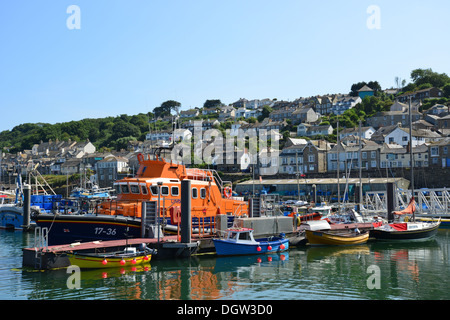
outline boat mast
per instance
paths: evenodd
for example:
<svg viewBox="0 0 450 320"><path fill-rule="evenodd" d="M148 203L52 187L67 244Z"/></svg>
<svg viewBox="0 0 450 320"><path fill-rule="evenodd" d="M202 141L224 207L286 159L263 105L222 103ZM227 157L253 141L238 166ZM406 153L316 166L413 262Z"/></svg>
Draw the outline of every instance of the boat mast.
<svg viewBox="0 0 450 320"><path fill-rule="evenodd" d="M414 164L413 151L412 130L412 121L411 100L411 96L409 96L409 130L410 152L410 158L411 178L411 202L414 198ZM413 210L412 219L414 222L415 220L415 210Z"/></svg>
<svg viewBox="0 0 450 320"><path fill-rule="evenodd" d="M339 146L340 142L339 135L339 114L337 117L337 150L336 148L337 154L337 183L338 201L338 213L340 213L340 176L339 178L340 172L340 157Z"/></svg>
<svg viewBox="0 0 450 320"><path fill-rule="evenodd" d="M296 156L295 160L296 164L296 169L297 183L298 199L300 202L300 188L299 179L300 175L298 163L298 152L296 149Z"/></svg>
<svg viewBox="0 0 450 320"><path fill-rule="evenodd" d="M362 135L361 120L359 120L359 156L358 154L359 162L359 182L360 186L359 191L359 210L361 213L363 199L363 195L362 176L362 157L361 159L362 151Z"/></svg>

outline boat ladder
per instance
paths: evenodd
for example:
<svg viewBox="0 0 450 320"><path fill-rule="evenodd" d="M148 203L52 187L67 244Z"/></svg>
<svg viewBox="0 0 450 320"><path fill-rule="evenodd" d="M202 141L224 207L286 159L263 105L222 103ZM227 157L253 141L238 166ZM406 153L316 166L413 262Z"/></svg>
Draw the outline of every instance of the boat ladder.
<svg viewBox="0 0 450 320"><path fill-rule="evenodd" d="M46 227L40 228L42 227L36 227L35 229L34 244L35 253L35 257L34 261L35 269L41 269L42 267L42 254L44 249L48 249L48 228Z"/></svg>

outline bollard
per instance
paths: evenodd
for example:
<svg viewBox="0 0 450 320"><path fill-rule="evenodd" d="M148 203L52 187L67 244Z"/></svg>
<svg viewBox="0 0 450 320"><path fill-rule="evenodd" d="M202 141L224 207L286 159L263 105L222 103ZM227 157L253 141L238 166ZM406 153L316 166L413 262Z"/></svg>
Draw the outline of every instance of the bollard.
<svg viewBox="0 0 450 320"><path fill-rule="evenodd" d="M191 226L192 222L191 217L191 180L182 180L181 183L181 243L191 243Z"/></svg>
<svg viewBox="0 0 450 320"><path fill-rule="evenodd" d="M23 226L22 224L23 229L29 229L30 225L30 217L31 207L30 209L31 203L31 186L29 185L24 185L23 188L24 197L23 210Z"/></svg>
<svg viewBox="0 0 450 320"><path fill-rule="evenodd" d="M387 200L387 218L388 222L392 222L394 219L394 213L393 215L394 207L394 195L395 197L394 190L394 184L392 183L387 183L386 189L387 195L386 194Z"/></svg>

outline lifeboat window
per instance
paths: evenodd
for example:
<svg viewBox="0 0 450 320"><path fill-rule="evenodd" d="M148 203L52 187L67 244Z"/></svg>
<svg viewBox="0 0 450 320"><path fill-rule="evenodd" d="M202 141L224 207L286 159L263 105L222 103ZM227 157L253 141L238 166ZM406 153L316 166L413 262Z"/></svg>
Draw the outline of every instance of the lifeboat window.
<svg viewBox="0 0 450 320"><path fill-rule="evenodd" d="M120 185L121 189L121 193L129 194L127 193L129 193L129 189L128 185L124 184L125 185Z"/></svg>
<svg viewBox="0 0 450 320"><path fill-rule="evenodd" d="M131 185L130 183L130 187L131 193L135 194L139 194L140 193L139 186L137 185Z"/></svg>
<svg viewBox="0 0 450 320"><path fill-rule="evenodd" d="M173 186L172 188L171 186L171 192L172 196L178 196L179 194L179 188L177 186Z"/></svg>
<svg viewBox="0 0 450 320"><path fill-rule="evenodd" d="M115 190L118 195L119 193L120 195L121 191L120 185L115 185Z"/></svg>
<svg viewBox="0 0 450 320"><path fill-rule="evenodd" d="M141 185L141 190L142 194L147 195L148 194L148 190L146 186Z"/></svg>
<svg viewBox="0 0 450 320"><path fill-rule="evenodd" d="M196 188L192 188L192 198L195 199L198 197L198 189Z"/></svg>
<svg viewBox="0 0 450 320"><path fill-rule="evenodd" d="M158 195L158 187L156 186L151 186L150 188L152 195Z"/></svg>
<svg viewBox="0 0 450 320"><path fill-rule="evenodd" d="M164 196L168 196L169 194L169 187L167 186L162 186L161 189L161 195Z"/></svg>
<svg viewBox="0 0 450 320"><path fill-rule="evenodd" d="M200 191L200 197L203 199L207 198L206 197L206 190L205 188L201 188Z"/></svg>

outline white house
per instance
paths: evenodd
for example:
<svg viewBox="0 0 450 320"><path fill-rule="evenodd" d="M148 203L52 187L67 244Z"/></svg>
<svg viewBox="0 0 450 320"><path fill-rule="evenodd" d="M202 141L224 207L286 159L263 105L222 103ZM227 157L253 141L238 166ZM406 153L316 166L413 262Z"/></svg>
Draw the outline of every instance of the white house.
<svg viewBox="0 0 450 320"><path fill-rule="evenodd" d="M248 118L245 116L249 113L249 109L248 111L245 107L241 107L237 109L235 113L236 118L242 118L240 117Z"/></svg>
<svg viewBox="0 0 450 320"><path fill-rule="evenodd" d="M304 123L302 123L297 126L297 136L304 136L309 137L317 135L329 135L333 133L333 129L331 125L314 126Z"/></svg>
<svg viewBox="0 0 450 320"><path fill-rule="evenodd" d="M198 109L189 109L191 110L180 111L180 118L190 118L198 116L200 113Z"/></svg>
<svg viewBox="0 0 450 320"><path fill-rule="evenodd" d="M230 136L232 136L233 137L238 135L239 130L241 126L248 123L244 121L237 121L231 125Z"/></svg>
<svg viewBox="0 0 450 320"><path fill-rule="evenodd" d="M357 97L348 96L344 96L339 98L338 98L334 104L332 106L332 112L336 115L341 115L341 114L357 105L357 104L362 102L361 98L359 96Z"/></svg>
<svg viewBox="0 0 450 320"><path fill-rule="evenodd" d="M168 131L169 130L166 130L162 131L156 131L146 134L146 140L148 140L156 142L158 141L163 142L167 142L171 141L172 137L172 132Z"/></svg>
<svg viewBox="0 0 450 320"><path fill-rule="evenodd" d="M443 137L435 132L428 130L422 130L424 129L416 130L412 129L412 146L415 147L423 144L429 142L435 141L439 141ZM385 136L384 142L387 144L391 144L395 143L402 146L407 146L409 142L409 128L398 127Z"/></svg>
<svg viewBox="0 0 450 320"><path fill-rule="evenodd" d="M123 157L110 155L99 161L95 165L95 169L97 173L97 177L98 181L100 187L106 187L112 185L114 181L118 179L118 173L127 173L129 168L128 164L129 160Z"/></svg>
<svg viewBox="0 0 450 320"><path fill-rule="evenodd" d="M346 128L342 130L339 132L339 136L341 140L348 136L355 135L353 136L360 137L360 132L359 127L354 127L356 128ZM365 139L370 140L373 134L376 130L373 127L369 126L367 127L361 127L362 140L363 139Z"/></svg>

